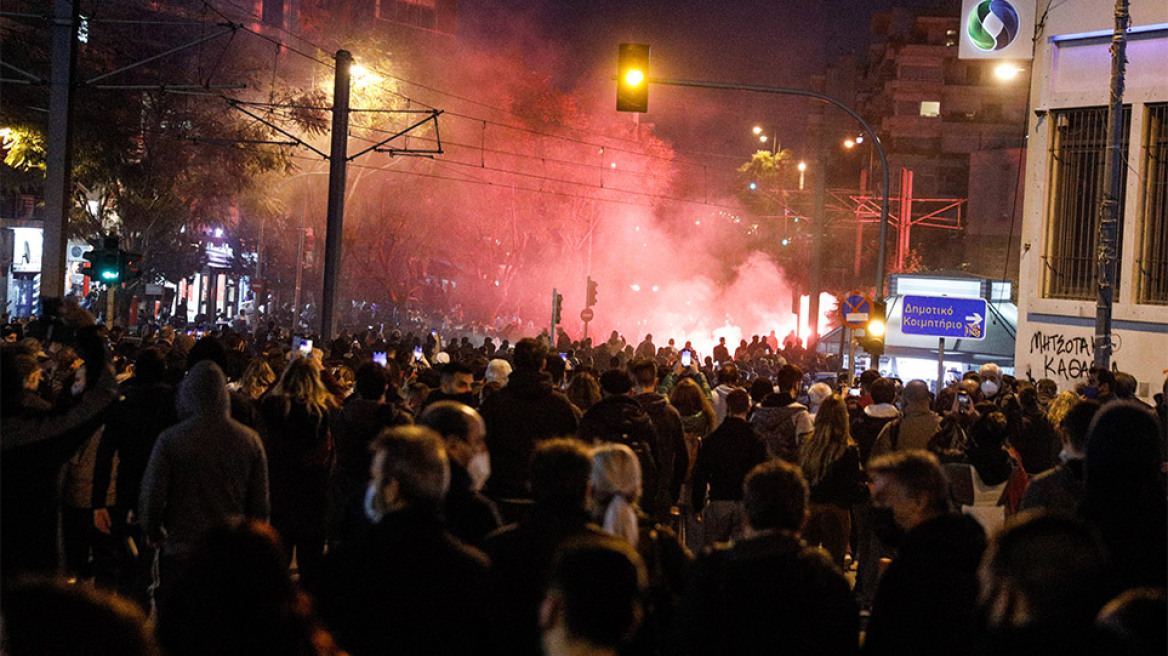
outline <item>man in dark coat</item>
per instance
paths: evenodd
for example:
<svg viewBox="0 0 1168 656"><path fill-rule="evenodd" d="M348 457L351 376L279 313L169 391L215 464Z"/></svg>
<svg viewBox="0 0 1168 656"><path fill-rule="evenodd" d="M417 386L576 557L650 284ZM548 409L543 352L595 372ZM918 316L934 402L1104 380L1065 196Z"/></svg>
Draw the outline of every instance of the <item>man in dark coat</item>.
<svg viewBox="0 0 1168 656"><path fill-rule="evenodd" d="M899 546L899 551L880 579L876 592L865 640L865 654L971 654L976 642L977 571L986 543L985 533L975 519L950 511L948 483L936 457L921 450L905 450L875 459L867 468L873 479L873 530L887 543Z"/></svg>
<svg viewBox="0 0 1168 656"><path fill-rule="evenodd" d="M413 423L410 414L399 405L387 402L389 375L385 368L375 362L367 362L358 367L355 373L354 393L347 398L340 411L333 414L332 433L336 457L329 483L329 539L333 544L353 537L368 525L362 507L372 456L369 447L384 428Z"/></svg>
<svg viewBox="0 0 1168 656"><path fill-rule="evenodd" d="M746 479L744 503L747 522L744 539L707 552L695 564L693 575L683 600L675 649L676 653L713 654L852 654L858 649L858 613L847 581L824 550L807 547L797 535L806 509L807 486L798 467L777 459L756 467Z"/></svg>
<svg viewBox="0 0 1168 656"><path fill-rule="evenodd" d="M371 490L367 511L375 523L366 534L326 555L324 571L313 591L320 603L320 612L342 648L357 656L376 654L474 654L497 653L499 645L492 637L495 625L491 572L489 560L479 551L452 537L443 526L440 509L449 481L448 460L440 437L428 428L410 426L389 429L375 442Z"/></svg>
<svg viewBox="0 0 1168 656"><path fill-rule="evenodd" d="M633 400L640 404L652 420L657 436L654 454L658 473L654 498L646 502L646 512L660 521L666 521L671 507L678 502L681 489L687 473L689 462L684 430L679 412L669 402L667 397L658 393L658 374L656 365L651 360L637 360L631 367L635 385ZM647 492L643 495L647 498L651 495Z"/></svg>
<svg viewBox="0 0 1168 656"><path fill-rule="evenodd" d="M527 517L520 523L507 526L488 537L482 547L493 563L501 585L506 645L510 654L536 655L541 653L538 611L547 585L546 575L561 544L573 538L608 535L591 523L585 507L592 464L587 447L576 440L555 439L542 442L534 453L532 465L532 488L534 503Z"/></svg>
<svg viewBox="0 0 1168 656"><path fill-rule="evenodd" d="M495 504L479 492L489 473L489 456L485 444L485 426L480 414L472 408L462 403L447 400L428 405L419 417L418 423L433 430L443 438L448 455L451 475L450 488L444 501L443 512L448 530L456 537L474 546L479 546L487 535L501 526L501 519Z"/></svg>
<svg viewBox="0 0 1168 656"><path fill-rule="evenodd" d="M623 370L613 369L601 374L600 385L604 399L590 407L581 419L578 436L586 442L611 442L625 444L637 454L642 470L643 488L652 491L660 479L658 462L659 440L651 417L642 406L630 396L634 384ZM652 517L662 511L659 495L644 493L642 497L642 509ZM663 510L668 513L668 505Z"/></svg>
<svg viewBox="0 0 1168 656"><path fill-rule="evenodd" d="M722 424L702 441L694 466L691 488L691 502L694 512L702 514L705 544L711 544L738 538L741 534L743 515L743 482L750 471L767 459L766 447L745 419L750 407L750 397L744 389L735 389L726 396L727 415Z"/></svg>
<svg viewBox="0 0 1168 656"><path fill-rule="evenodd" d="M571 403L565 397L554 393L549 376L543 372L547 351L547 345L536 339L524 338L515 345L513 357L513 370L505 387L489 396L480 409L487 428L487 445L490 457L492 475L487 484L487 494L496 499L530 499L530 462L538 441L576 434L577 422Z"/></svg>

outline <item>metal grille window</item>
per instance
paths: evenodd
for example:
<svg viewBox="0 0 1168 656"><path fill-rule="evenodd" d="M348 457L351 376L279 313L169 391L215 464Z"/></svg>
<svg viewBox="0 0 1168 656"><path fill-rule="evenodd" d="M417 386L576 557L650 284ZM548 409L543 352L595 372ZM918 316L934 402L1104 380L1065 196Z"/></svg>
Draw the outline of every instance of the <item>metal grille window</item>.
<svg viewBox="0 0 1168 656"><path fill-rule="evenodd" d="M1107 142L1107 107L1054 111L1055 131L1051 149L1049 212L1046 231L1043 295L1048 298L1091 300L1096 294L1096 250L1098 243L1099 208L1105 186L1104 161ZM1128 136L1130 125L1130 108L1124 107L1118 235L1115 256L1119 261L1124 225L1124 204L1127 173Z"/></svg>
<svg viewBox="0 0 1168 656"><path fill-rule="evenodd" d="M1144 150L1144 168L1145 174L1142 225L1137 261L1137 302L1149 304L1168 304L1168 104L1148 105Z"/></svg>

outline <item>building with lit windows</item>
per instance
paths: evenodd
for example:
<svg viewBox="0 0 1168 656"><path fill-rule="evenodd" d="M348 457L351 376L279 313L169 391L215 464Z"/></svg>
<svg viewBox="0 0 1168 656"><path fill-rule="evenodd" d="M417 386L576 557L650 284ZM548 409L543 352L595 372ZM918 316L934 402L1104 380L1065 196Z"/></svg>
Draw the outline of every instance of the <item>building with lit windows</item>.
<svg viewBox="0 0 1168 656"><path fill-rule="evenodd" d="M1100 200L1103 194L1114 3L1091 0L1068 0L1050 4L1037 45L1033 68L1020 264L1019 316L1015 363L1018 375L1055 379L1063 390L1086 380L1092 359L1097 287L1096 260ZM1168 77L1163 66L1168 60L1168 4L1160 0L1131 1L1124 103L1117 280L1113 309L1113 366L1138 378L1138 395L1146 400L1159 391L1168 367ZM1039 1L1039 16L1046 3Z"/></svg>
<svg viewBox="0 0 1168 656"><path fill-rule="evenodd" d="M913 245L927 268L957 269L992 278L1015 278L1018 259L1012 255L1020 225L1021 183L1028 69L1018 69L1014 79L999 79L995 61L959 59L959 16L920 15L909 9L897 8L874 16L870 25L873 37L859 94L863 113L873 122L887 151L894 194L900 196L906 184L909 196L917 200L914 217L946 204L929 202L925 199L967 199L958 214L948 210L951 224L960 225L962 230L922 230L912 234Z"/></svg>

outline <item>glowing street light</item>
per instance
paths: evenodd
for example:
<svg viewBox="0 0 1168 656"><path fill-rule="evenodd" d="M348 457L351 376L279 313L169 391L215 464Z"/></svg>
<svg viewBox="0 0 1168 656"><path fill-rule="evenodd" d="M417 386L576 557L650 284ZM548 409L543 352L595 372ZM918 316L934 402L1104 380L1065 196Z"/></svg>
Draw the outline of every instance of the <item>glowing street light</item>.
<svg viewBox="0 0 1168 656"><path fill-rule="evenodd" d="M771 152L776 155L777 155L781 149L779 141L777 136L777 132L767 135L764 127L760 125L754 125L751 130L753 134L757 137L760 144L774 143Z"/></svg>
<svg viewBox="0 0 1168 656"><path fill-rule="evenodd" d="M857 142L855 140L848 138L850 139L846 139L843 143L844 147L849 149L854 148Z"/></svg>
<svg viewBox="0 0 1168 656"><path fill-rule="evenodd" d="M995 75L999 80L1008 81L1014 79L1020 73L1024 71L1024 69L1020 68L1009 62L1004 62L995 67Z"/></svg>
<svg viewBox="0 0 1168 656"><path fill-rule="evenodd" d="M807 166L805 161L800 161L797 166L799 173L799 189L800 191L804 190L805 173Z"/></svg>

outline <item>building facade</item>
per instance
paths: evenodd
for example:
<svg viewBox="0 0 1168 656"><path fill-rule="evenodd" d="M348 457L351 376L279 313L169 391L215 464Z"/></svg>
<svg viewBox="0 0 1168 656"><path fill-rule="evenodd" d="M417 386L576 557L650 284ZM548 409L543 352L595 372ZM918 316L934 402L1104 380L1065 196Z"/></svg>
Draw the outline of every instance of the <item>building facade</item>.
<svg viewBox="0 0 1168 656"><path fill-rule="evenodd" d="M1103 174L1111 67L1110 43L1113 26L1113 3L1091 0L1039 1L1038 13L1047 15L1037 42L1033 69L1020 262L1019 318L1015 363L1019 375L1055 379L1063 390L1086 381L1093 358L1099 206L1104 186ZM1138 395L1146 400L1161 389L1168 367L1168 77L1163 66L1168 60L1168 4L1160 0L1133 0L1128 38L1123 128L1124 147L1120 201L1117 283L1113 309L1113 368L1133 374L1139 382Z"/></svg>
<svg viewBox="0 0 1168 656"><path fill-rule="evenodd" d="M1001 80L995 75L996 61L958 59L960 17L919 15L905 8L875 15L872 21L873 43L869 48L867 69L862 84L863 111L876 126L888 155L893 189L898 195L902 169L912 172L910 194L915 199L967 199L960 217L963 236L949 230L922 230L912 234L912 247L918 251L926 268L958 268L980 276L1015 279L1018 259L1007 255L1017 246L1021 220L1015 208L1020 205L1027 89L1026 72L1011 80ZM918 203L913 215L926 212L939 204Z"/></svg>

